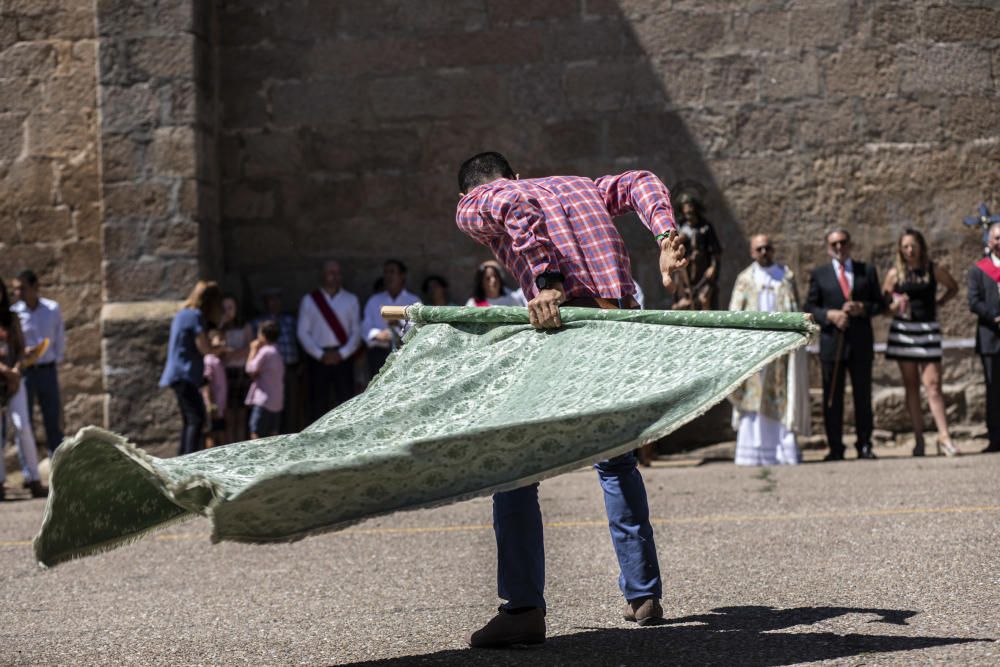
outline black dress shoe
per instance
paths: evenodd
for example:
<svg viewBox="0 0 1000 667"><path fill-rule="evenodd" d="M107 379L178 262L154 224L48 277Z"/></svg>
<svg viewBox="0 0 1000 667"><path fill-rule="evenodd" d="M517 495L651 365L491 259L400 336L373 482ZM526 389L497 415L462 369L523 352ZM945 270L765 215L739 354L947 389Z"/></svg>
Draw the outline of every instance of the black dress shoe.
<svg viewBox="0 0 1000 667"><path fill-rule="evenodd" d="M877 459L877 457L874 453L870 445L865 445L857 449L858 453L857 458L862 459Z"/></svg>
<svg viewBox="0 0 1000 667"><path fill-rule="evenodd" d="M996 453L1000 452L1000 446L989 445L985 449L981 450L981 453Z"/></svg>
<svg viewBox="0 0 1000 667"><path fill-rule="evenodd" d="M830 461L839 461L844 460L844 456L843 452L830 452L824 457L823 461L829 462Z"/></svg>

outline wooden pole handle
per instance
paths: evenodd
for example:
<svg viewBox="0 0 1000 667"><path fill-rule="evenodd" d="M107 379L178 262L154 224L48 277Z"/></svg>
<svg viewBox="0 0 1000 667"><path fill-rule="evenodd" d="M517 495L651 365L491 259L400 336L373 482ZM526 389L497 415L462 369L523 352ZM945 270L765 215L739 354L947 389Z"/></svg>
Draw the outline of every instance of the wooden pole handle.
<svg viewBox="0 0 1000 667"><path fill-rule="evenodd" d="M382 317L386 320L404 320L408 319L405 306L383 306L380 311Z"/></svg>

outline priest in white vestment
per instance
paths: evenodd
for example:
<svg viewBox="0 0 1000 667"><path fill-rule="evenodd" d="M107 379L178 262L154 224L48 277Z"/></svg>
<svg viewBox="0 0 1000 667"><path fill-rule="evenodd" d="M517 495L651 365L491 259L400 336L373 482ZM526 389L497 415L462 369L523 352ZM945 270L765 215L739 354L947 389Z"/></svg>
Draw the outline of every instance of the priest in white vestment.
<svg viewBox="0 0 1000 667"><path fill-rule="evenodd" d="M748 379L729 398L734 407L733 426L737 433L737 445L735 459L736 465L771 465L800 463L801 457L796 435L810 435L810 417L806 352L801 348L795 352L776 360ZM752 236L750 249L753 263L738 275L728 309L736 311L791 312L801 310L794 275L790 268L774 262L774 247L767 235Z"/></svg>

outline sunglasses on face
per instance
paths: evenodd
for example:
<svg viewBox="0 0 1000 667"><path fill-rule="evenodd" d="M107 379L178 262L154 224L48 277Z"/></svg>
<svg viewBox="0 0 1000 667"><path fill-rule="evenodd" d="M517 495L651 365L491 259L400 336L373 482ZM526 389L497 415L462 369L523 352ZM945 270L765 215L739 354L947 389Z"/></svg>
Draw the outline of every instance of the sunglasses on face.
<svg viewBox="0 0 1000 667"><path fill-rule="evenodd" d="M762 245L755 248L756 252L762 253L765 252L773 250L773 246L769 244L767 245Z"/></svg>
<svg viewBox="0 0 1000 667"><path fill-rule="evenodd" d="M844 239L846 240L834 240L829 242L829 246L832 247L845 246L848 244L848 240Z"/></svg>

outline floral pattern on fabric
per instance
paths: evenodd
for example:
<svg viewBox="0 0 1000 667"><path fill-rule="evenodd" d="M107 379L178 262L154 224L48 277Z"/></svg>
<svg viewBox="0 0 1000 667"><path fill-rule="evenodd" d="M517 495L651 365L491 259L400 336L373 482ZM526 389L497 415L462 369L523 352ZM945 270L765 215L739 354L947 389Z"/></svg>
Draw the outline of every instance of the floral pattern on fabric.
<svg viewBox="0 0 1000 667"><path fill-rule="evenodd" d="M407 313L417 324L363 394L341 405L300 433L235 444L170 459L152 457L116 435L94 427L85 428L58 449L52 465L51 490L41 530L34 543L38 562L50 565L124 544L163 524L197 514L212 519L212 539L262 543L293 540L391 512L433 506L516 488L626 451L663 437L726 397L745 378L776 357L805 344L814 326L803 314L630 311L563 308L564 328L542 332L529 326L526 308L464 308L411 306Z"/></svg>

